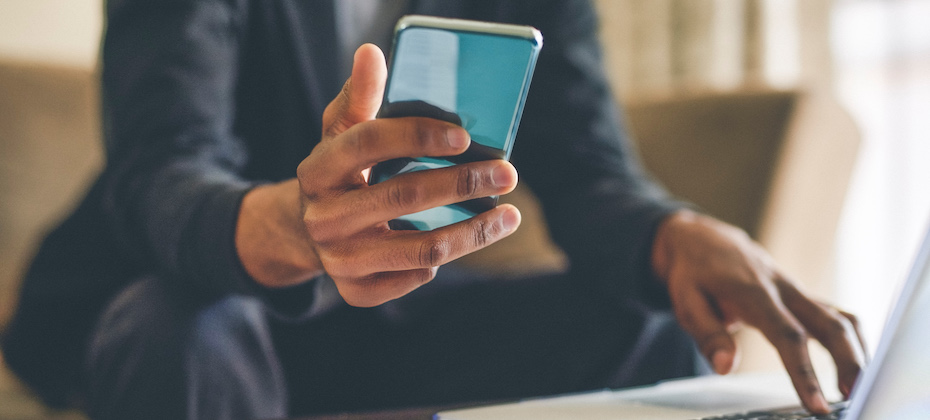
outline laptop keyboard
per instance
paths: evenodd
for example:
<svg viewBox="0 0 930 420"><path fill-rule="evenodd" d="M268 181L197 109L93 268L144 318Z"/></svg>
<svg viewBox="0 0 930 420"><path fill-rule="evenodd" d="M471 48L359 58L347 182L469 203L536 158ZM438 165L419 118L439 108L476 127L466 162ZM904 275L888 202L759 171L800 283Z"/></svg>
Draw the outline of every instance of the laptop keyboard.
<svg viewBox="0 0 930 420"><path fill-rule="evenodd" d="M718 416L705 417L698 420L835 420L842 419L848 405L846 401L831 404L831 413L820 415L813 415L801 408L793 408L764 411L755 411Z"/></svg>

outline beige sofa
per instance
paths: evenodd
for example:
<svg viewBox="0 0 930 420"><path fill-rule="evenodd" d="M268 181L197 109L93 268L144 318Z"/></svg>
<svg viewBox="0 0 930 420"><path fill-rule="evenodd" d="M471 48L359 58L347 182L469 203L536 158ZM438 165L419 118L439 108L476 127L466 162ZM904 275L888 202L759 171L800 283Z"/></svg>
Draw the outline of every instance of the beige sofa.
<svg viewBox="0 0 930 420"><path fill-rule="evenodd" d="M789 271L810 284L817 292L828 293L833 235L849 173L856 153L858 136L850 119L826 96L785 92L757 91L732 94L705 94L653 99L627 104L627 115L648 169L674 192L719 217L743 227L769 248ZM4 326L15 304L19 278L42 233L72 207L102 163L96 76L89 71L0 62L0 327ZM565 259L549 240L532 196L521 190L505 199L518 204L524 214L525 224L514 236L462 261L477 268L516 275L564 268ZM49 413L0 365L0 419L81 418L77 413ZM770 367L773 355L763 350L750 367Z"/></svg>
<svg viewBox="0 0 930 420"><path fill-rule="evenodd" d="M0 328L5 325L15 305L19 279L43 231L66 212L80 196L102 161L99 140L98 103L94 78L88 71L17 63L0 63ZM3 366L0 359L0 419L81 419L80 414L49 412L28 393Z"/></svg>

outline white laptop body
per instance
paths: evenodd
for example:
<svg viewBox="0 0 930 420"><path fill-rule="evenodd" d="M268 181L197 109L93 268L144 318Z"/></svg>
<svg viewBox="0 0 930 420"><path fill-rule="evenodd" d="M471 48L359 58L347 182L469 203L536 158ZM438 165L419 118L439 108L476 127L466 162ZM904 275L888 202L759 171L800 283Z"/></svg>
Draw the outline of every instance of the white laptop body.
<svg viewBox="0 0 930 420"><path fill-rule="evenodd" d="M680 420L800 405L787 374L778 372L774 373L702 377L665 382L649 387L621 390L610 390L528 400L516 403L442 412L434 417L440 420L508 420L593 419ZM860 377L851 397L843 420L930 420L930 231L925 236L914 264L888 319L873 360ZM838 399L834 378L821 377L820 381L830 401Z"/></svg>

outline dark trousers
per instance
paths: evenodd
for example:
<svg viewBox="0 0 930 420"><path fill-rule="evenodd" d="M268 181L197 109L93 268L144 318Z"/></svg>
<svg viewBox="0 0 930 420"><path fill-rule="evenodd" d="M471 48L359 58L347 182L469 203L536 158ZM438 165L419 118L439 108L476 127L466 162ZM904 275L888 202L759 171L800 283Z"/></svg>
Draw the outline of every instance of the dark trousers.
<svg viewBox="0 0 930 420"><path fill-rule="evenodd" d="M586 390L647 384L663 379L692 375L701 370L692 341L679 329L669 314L638 306L613 304L568 275L516 280L479 279L443 268L436 280L405 297L375 308L355 308L344 305L307 321L284 320L270 314L258 298L237 295L214 299L198 298L154 277L137 280L115 299L101 319L88 351L89 412L96 419L251 419L485 401L497 401Z"/></svg>

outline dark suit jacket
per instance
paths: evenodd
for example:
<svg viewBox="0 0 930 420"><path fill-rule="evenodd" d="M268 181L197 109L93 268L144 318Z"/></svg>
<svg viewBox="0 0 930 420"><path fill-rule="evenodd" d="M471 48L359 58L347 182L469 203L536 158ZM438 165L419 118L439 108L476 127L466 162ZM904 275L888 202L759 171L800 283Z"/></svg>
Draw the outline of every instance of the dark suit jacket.
<svg viewBox="0 0 930 420"><path fill-rule="evenodd" d="M345 76L338 73L331 8L311 0L110 0L103 56L103 88L107 166L79 209L46 239L24 283L20 308L4 338L3 349L10 366L52 404L63 405L78 381L85 342L96 317L109 299L134 277L149 271L177 281L194 292L213 294L257 293L237 258L233 238L238 206L243 195L256 184L293 177L297 166L320 139L322 110L340 89ZM422 0L412 2L413 13L528 24L540 29L545 39L511 159L522 177L540 199L553 237L569 256L574 271L620 301L663 301L663 291L652 282L648 255L656 225L667 214L679 206L645 178L634 157L603 73L595 12L587 0L552 1Z"/></svg>

